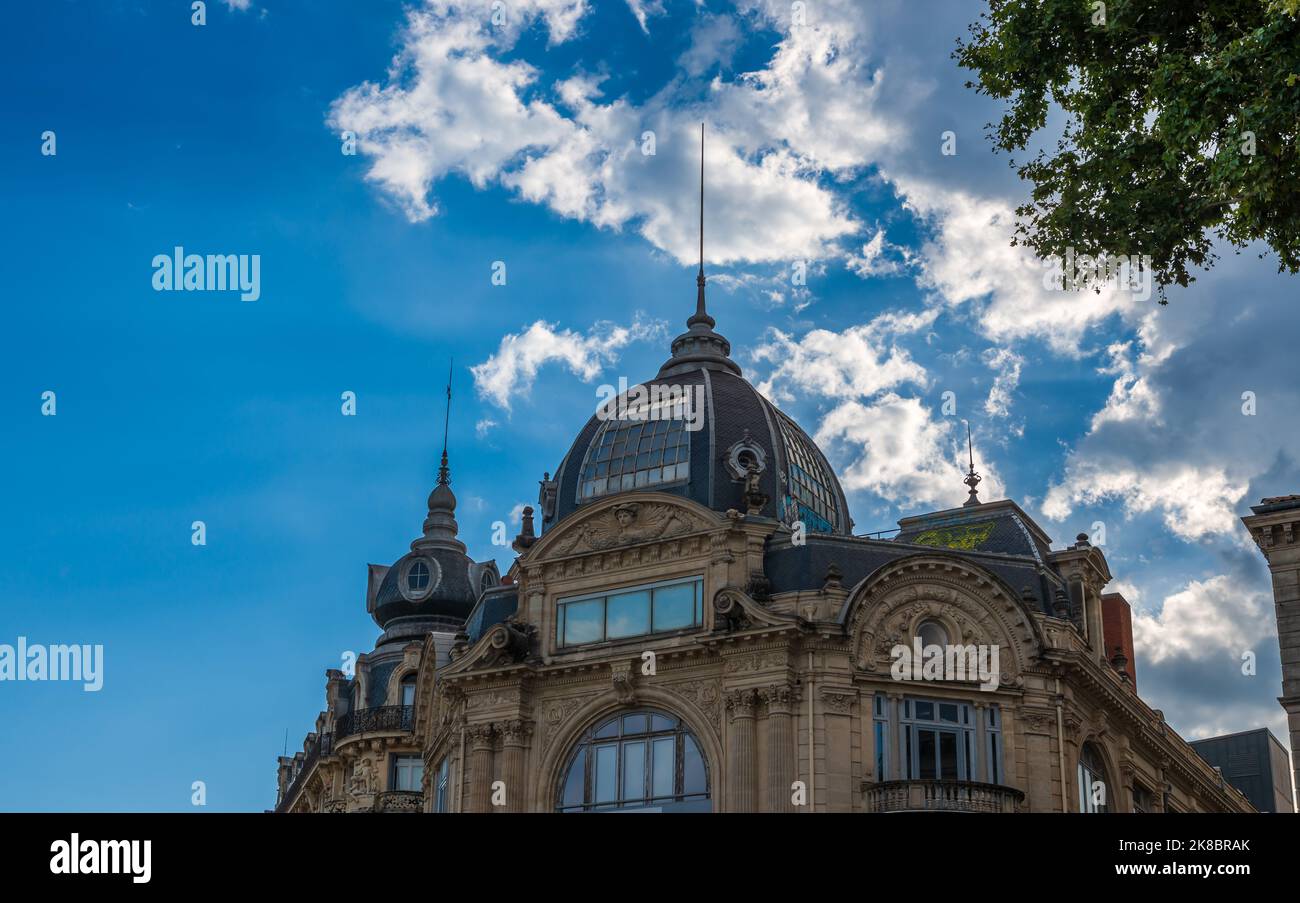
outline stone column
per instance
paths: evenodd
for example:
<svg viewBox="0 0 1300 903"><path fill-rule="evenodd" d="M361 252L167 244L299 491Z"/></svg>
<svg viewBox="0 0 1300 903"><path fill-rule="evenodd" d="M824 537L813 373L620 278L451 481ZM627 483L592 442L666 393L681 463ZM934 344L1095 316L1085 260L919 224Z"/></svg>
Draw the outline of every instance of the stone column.
<svg viewBox="0 0 1300 903"><path fill-rule="evenodd" d="M494 732L492 724L474 724L465 728L470 750L470 767L469 774L470 788L467 811L481 813L491 811L491 786L493 779L493 758Z"/></svg>
<svg viewBox="0 0 1300 903"><path fill-rule="evenodd" d="M1295 770L1293 788L1300 787L1300 735L1300 494L1265 499L1258 505L1252 506L1253 515L1242 519L1267 561L1271 573L1282 670L1282 693L1278 701L1287 713L1293 764Z"/></svg>
<svg viewBox="0 0 1300 903"><path fill-rule="evenodd" d="M795 808L792 803L792 785L796 779L796 768L792 714L795 698L794 690L787 685L775 685L762 691L762 697L767 707L768 743L768 767L767 782L769 806L773 812L793 812Z"/></svg>
<svg viewBox="0 0 1300 903"><path fill-rule="evenodd" d="M498 726L503 739L502 779L506 787L506 807L494 811L525 812L527 795L525 763L528 740L531 733L531 724L518 720L506 721Z"/></svg>
<svg viewBox="0 0 1300 903"><path fill-rule="evenodd" d="M727 812L753 812L756 808L756 776L755 709L756 693L752 689L734 691L728 694L726 702L729 715L728 740Z"/></svg>

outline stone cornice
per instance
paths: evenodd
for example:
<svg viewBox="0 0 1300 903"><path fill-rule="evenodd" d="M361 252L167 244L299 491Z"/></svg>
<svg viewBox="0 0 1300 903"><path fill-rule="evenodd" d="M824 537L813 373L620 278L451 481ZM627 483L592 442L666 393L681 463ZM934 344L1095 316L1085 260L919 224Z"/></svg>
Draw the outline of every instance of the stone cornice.
<svg viewBox="0 0 1300 903"><path fill-rule="evenodd" d="M1047 655L1061 667L1063 676L1071 679L1072 688L1087 692L1100 701L1104 713L1124 719L1133 729L1132 738L1145 747L1155 760L1161 760L1190 783L1196 792L1216 801L1230 810L1240 810L1244 796L1235 796L1227 789L1230 785L1218 787L1218 777L1210 766L1164 721L1163 716L1151 708L1114 675L1105 673L1087 654L1054 651Z"/></svg>

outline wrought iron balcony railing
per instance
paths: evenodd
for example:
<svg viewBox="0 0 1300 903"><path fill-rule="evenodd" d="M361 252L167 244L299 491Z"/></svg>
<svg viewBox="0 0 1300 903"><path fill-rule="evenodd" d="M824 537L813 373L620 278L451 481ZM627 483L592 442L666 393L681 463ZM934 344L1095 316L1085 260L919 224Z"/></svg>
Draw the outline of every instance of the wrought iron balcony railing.
<svg viewBox="0 0 1300 903"><path fill-rule="evenodd" d="M320 756L331 754L333 737L332 733L324 733L317 736L306 751L301 764L291 780L288 790L280 800L281 807L287 809L296 797Z"/></svg>
<svg viewBox="0 0 1300 903"><path fill-rule="evenodd" d="M977 782L949 780L917 780L865 782L863 786L867 812L943 811L1007 813L1015 812L1024 797L1023 792L1007 786Z"/></svg>
<svg viewBox="0 0 1300 903"><path fill-rule="evenodd" d="M337 740L356 734L380 731L397 732L411 732L414 728L414 706L384 706L364 709L346 714L337 720L334 733Z"/></svg>
<svg viewBox="0 0 1300 903"><path fill-rule="evenodd" d="M417 813L422 811L423 799L422 793L417 791L387 791L377 795L373 807L375 812L413 812Z"/></svg>

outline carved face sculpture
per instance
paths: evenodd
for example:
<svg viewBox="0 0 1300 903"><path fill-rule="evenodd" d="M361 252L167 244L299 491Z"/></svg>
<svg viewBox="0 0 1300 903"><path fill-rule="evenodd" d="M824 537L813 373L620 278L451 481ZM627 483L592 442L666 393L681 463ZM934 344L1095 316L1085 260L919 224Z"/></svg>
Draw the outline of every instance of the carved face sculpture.
<svg viewBox="0 0 1300 903"><path fill-rule="evenodd" d="M614 512L616 518L621 528L626 528L632 525L636 518L637 508L633 505L623 505L616 508Z"/></svg>

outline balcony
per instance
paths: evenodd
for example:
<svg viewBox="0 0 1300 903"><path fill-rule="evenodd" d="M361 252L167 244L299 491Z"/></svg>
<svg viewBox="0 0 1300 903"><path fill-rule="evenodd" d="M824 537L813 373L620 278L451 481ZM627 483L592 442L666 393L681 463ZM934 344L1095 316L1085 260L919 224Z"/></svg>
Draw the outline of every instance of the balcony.
<svg viewBox="0 0 1300 903"><path fill-rule="evenodd" d="M377 795L372 809L376 812L412 812L417 813L422 811L423 799L422 793L415 791L387 791Z"/></svg>
<svg viewBox="0 0 1300 903"><path fill-rule="evenodd" d="M295 800L312 771L317 760L322 756L331 755L333 735L326 733L316 736L307 749L300 766L293 776L288 789L277 806L277 810L285 812L290 804Z"/></svg>
<svg viewBox="0 0 1300 903"><path fill-rule="evenodd" d="M410 733L414 728L414 706L385 706L364 709L346 714L337 720L334 733L336 740L358 734L376 732L397 732Z"/></svg>
<svg viewBox="0 0 1300 903"><path fill-rule="evenodd" d="M977 782L948 780L919 780L864 782L863 787L867 812L875 813L933 811L993 813L1015 813L1024 797L1023 792L1011 787Z"/></svg>

